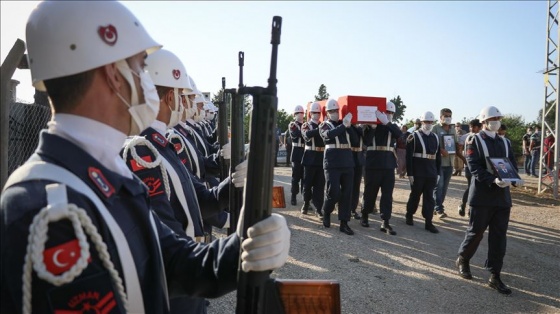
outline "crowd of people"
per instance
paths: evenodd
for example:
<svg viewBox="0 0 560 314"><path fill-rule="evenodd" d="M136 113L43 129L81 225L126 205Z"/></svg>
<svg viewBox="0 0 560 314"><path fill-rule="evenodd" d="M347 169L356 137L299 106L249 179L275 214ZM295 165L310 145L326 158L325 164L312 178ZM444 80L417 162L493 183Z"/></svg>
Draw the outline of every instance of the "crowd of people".
<svg viewBox="0 0 560 314"><path fill-rule="evenodd" d="M452 175L460 175L464 170L467 183L458 212L460 216L469 215L469 225L464 240L459 249L456 264L458 275L466 279L472 279L469 262L476 251L485 231L489 228L489 247L486 267L490 272L489 286L504 294L510 294L511 290L502 282L500 276L506 243L506 232L512 205L509 186L523 184L522 180L508 180L512 177L499 173L488 161L487 157L507 159L512 171L517 172L517 166L510 141L505 136L506 127L500 123L503 115L495 106L482 108L477 119L470 121L468 133L463 131L462 123L452 123L452 111L448 108L441 109L438 117L428 110L416 120L412 128L397 125L393 118L396 111L396 104L388 102L384 111L375 111L376 121L371 123L352 123L352 112L340 118L337 100L330 99L325 103L326 115L321 122L321 108L318 102L312 102L308 121L304 121L305 113L302 106L296 106L293 112L294 118L289 127L289 135L292 145L291 159L292 169L291 192L291 205L297 205L297 194L303 190L303 202L301 213L306 215L313 211L325 228L330 228L334 208L338 209L339 230L348 235L354 235L349 223L352 217L359 219L361 227L370 228L370 214L379 212L380 222L379 231L391 235L398 234L390 224L393 207L393 194L396 174L401 178L408 178L410 185L410 195L406 205L405 224L414 227L414 216L422 199L422 214L425 230L435 234L439 232L433 221L434 216L445 220L445 199ZM362 181L364 185L361 203L359 198ZM380 191L379 206L375 206Z"/></svg>

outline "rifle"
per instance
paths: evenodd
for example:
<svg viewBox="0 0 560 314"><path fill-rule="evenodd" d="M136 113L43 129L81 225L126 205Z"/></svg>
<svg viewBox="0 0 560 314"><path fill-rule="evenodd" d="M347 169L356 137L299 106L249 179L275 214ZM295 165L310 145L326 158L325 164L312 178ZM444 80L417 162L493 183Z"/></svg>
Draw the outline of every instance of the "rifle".
<svg viewBox="0 0 560 314"><path fill-rule="evenodd" d="M227 144L228 140L227 109L225 87L226 81L225 77L222 77L222 100L218 104L219 109L218 118L218 137L220 148ZM220 176L223 181L229 174L229 162L221 156L220 159Z"/></svg>
<svg viewBox="0 0 560 314"><path fill-rule="evenodd" d="M272 23L272 51L270 73L267 87L240 87L237 94L250 94L253 98L253 105L250 128L250 148L248 158L248 166L247 179L244 192L244 212L242 242L247 236L247 229L259 221L271 216L273 179L274 173L276 116L277 112L277 80L276 76L278 47L280 43L281 23L281 17L275 16ZM236 314L256 313L340 313L340 294L338 282L330 280L276 280L269 278L269 271L244 273L239 266L238 275L237 303Z"/></svg>
<svg viewBox="0 0 560 314"><path fill-rule="evenodd" d="M230 162L231 168L231 173L235 172L235 167L245 159L244 130L243 122L244 116L244 95L240 94L236 89L228 89L224 91L231 94L232 102L231 107L231 158ZM232 184L229 191L230 226L228 229L228 235L236 232L237 228L239 213L243 204L243 188L237 188ZM244 52L240 51L238 54L239 74L239 83L238 88L243 87L243 78Z"/></svg>

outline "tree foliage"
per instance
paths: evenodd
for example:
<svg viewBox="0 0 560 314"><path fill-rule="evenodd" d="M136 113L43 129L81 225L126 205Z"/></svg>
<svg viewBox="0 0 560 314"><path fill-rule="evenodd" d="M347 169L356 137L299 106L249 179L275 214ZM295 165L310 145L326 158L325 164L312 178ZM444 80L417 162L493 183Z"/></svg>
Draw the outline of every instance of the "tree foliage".
<svg viewBox="0 0 560 314"><path fill-rule="evenodd" d="M554 102L547 102L546 109L546 113L545 120L548 125L549 125L553 130L555 126L556 112L556 107L554 106ZM537 120L534 124L540 126L542 125L543 109L539 109L538 114Z"/></svg>
<svg viewBox="0 0 560 314"><path fill-rule="evenodd" d="M501 123L507 127L506 133L506 137L511 141L513 151L515 156L517 157L522 155L522 138L526 131L526 124L523 117L520 115L507 114L502 118Z"/></svg>
<svg viewBox="0 0 560 314"><path fill-rule="evenodd" d="M293 119L292 115L291 115L283 109L281 109L281 110L277 112L277 127L280 128L281 132L283 132L288 129L288 126L289 124Z"/></svg>
<svg viewBox="0 0 560 314"><path fill-rule="evenodd" d="M393 120L394 121L399 123L404 117L404 114L406 110L406 106L399 95L398 96L390 100L390 101L394 103L396 108L396 112L394 113Z"/></svg>
<svg viewBox="0 0 560 314"><path fill-rule="evenodd" d="M327 87L323 84L321 84L318 91L318 95L315 95L315 101L319 101L328 99L330 95L327 92Z"/></svg>

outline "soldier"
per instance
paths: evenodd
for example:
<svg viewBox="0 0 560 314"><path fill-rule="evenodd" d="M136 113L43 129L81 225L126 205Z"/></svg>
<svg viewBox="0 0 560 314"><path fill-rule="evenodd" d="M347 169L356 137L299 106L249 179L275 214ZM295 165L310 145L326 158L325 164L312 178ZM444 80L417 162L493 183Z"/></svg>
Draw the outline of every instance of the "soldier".
<svg viewBox="0 0 560 314"><path fill-rule="evenodd" d="M453 173L453 169L455 153L448 153L449 149L456 147L454 146L450 147L445 145L444 140L444 135L452 135L454 139L457 135L453 126L452 128L452 111L446 107L440 110L440 125L435 125L433 128L432 133L438 136L439 143L441 143L440 147L441 153L441 167L439 171L439 179L436 186L433 191L435 204L434 209L434 213L441 219L447 217L444 207L444 203L451 177Z"/></svg>
<svg viewBox="0 0 560 314"><path fill-rule="evenodd" d="M361 225L364 227L369 227L368 218L368 213L373 211L376 196L381 188L380 211L380 217L383 221L380 230L394 236L396 233L389 224L392 212L392 197L395 181L395 170L397 163L394 151L394 146L395 142L402 134L397 125L392 123L393 116L396 111L396 105L389 101L386 106L386 112L384 113L377 110L376 115L380 124L368 125L364 131L364 140L367 146L365 183L364 196L364 207L362 213Z"/></svg>
<svg viewBox="0 0 560 314"><path fill-rule="evenodd" d="M431 132L435 118L432 112L427 111L420 118L422 125L420 130L415 131L407 138L407 173L411 187L411 192L407 203L406 224L412 226L413 224L413 216L417 210L421 195L423 196L422 213L425 220L425 229L433 233L439 232L432 222L434 203L433 190L439 179L439 172L441 164L440 143L437 136Z"/></svg>
<svg viewBox="0 0 560 314"><path fill-rule="evenodd" d="M321 136L324 140L325 144L325 149L323 165L327 187L327 194L322 209L323 215L323 226L330 229L331 215L336 203L338 203L338 214L340 222L339 230L349 235L355 234L348 225L350 218L350 206L354 164L350 147L351 139L356 134L347 130L350 128L352 115L348 113L343 120L339 120L339 106L337 101L333 99L329 99L326 104L326 108L328 119L319 126Z"/></svg>
<svg viewBox="0 0 560 314"><path fill-rule="evenodd" d="M235 289L238 266L244 271L265 271L281 267L288 255L290 235L284 218L276 214L254 226L242 248L239 236L235 234L208 244L195 243L192 239L179 237L151 211L146 186L132 174L118 154L127 135L136 135L150 125L158 113L159 99L149 75L143 71L145 55L161 47L147 33L136 17L117 1L96 1L68 2L44 1L32 12L27 22L26 41L30 68L34 87L49 94L53 117L46 130L40 134L40 143L33 157L8 179L0 199L1 313L40 312L79 312L86 311L129 313L168 313L168 296L195 295L199 297L217 297ZM237 264L242 249L242 265Z"/></svg>
<svg viewBox="0 0 560 314"><path fill-rule="evenodd" d="M324 196L325 178L323 168L323 162L325 146L323 139L319 132L319 128L321 112L320 103L314 102L311 106L310 110L311 114L311 120L302 125L302 135L306 142L305 149L302 160L302 164L304 168L303 181L303 189L304 203L301 209L302 214L307 214L310 207L310 201L312 200L318 217L323 217L322 211Z"/></svg>
<svg viewBox="0 0 560 314"><path fill-rule="evenodd" d="M303 124L304 114L304 110L302 106L299 105L295 107L293 114L294 116L294 121L290 122L289 127L289 134L292 144L291 161L292 169L291 192L291 205L297 205L296 197L300 190L300 181L302 181L303 175L303 168L301 163L304 151L305 141L302 135L301 128Z"/></svg>
<svg viewBox="0 0 560 314"><path fill-rule="evenodd" d="M484 128L477 134L469 136L466 141L466 157L469 168L474 178L471 188L468 201L471 208L471 215L465 238L459 248L456 264L460 277L467 279L472 279L469 261L474 255L480 243L487 228L489 228L488 239L488 252L485 267L491 274L488 285L500 293L509 295L512 291L501 281L500 275L506 250L506 236L512 204L509 186L510 182L500 180L495 174L492 167L486 157L507 157L517 172L517 166L511 145L507 140L498 136L497 132L500 127L500 121L503 116L495 106L488 106L481 110L479 118Z"/></svg>
<svg viewBox="0 0 560 314"><path fill-rule="evenodd" d="M482 125L478 119L474 119L469 122L469 128L470 132L461 136L458 141L458 147L457 151L456 158L460 158L463 160L465 167L465 176L467 180L467 186L463 194L461 202L458 208L458 212L460 216L465 217L465 209L468 198L470 188L471 184L472 176L468 167L468 165L464 156L464 150L466 139L471 135L477 134L482 126ZM470 210L468 214L470 218Z"/></svg>
<svg viewBox="0 0 560 314"><path fill-rule="evenodd" d="M351 196L351 214L353 218L358 220L362 218L357 212L357 208L360 200L359 199L361 181L362 181L365 156L363 148L363 128L355 125L351 125L348 131L353 133L357 136L351 138L351 147L354 163L353 182L352 187L353 185Z"/></svg>

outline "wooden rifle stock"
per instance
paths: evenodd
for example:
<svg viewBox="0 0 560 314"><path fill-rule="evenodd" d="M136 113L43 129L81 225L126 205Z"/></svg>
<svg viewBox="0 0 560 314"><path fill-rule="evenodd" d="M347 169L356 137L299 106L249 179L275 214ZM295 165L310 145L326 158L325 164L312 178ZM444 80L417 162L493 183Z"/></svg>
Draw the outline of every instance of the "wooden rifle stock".
<svg viewBox="0 0 560 314"><path fill-rule="evenodd" d="M227 89L228 93L232 95L231 114L231 158L230 162L231 166L231 173L235 172L235 167L242 162L245 158L244 129L243 123L244 117L244 96L234 89ZM232 184L229 191L230 226L228 229L228 234L236 233L239 213L243 204L243 188L237 188ZM243 78L244 52L240 51L238 54L239 70L239 88L243 87Z"/></svg>
<svg viewBox="0 0 560 314"><path fill-rule="evenodd" d="M277 111L277 56L281 30L282 17L274 16L272 26L272 51L270 73L268 81L268 87L240 87L237 94L250 94L253 98L253 106L250 127L250 146L248 160L247 180L244 191L243 233L240 238L242 242L247 236L247 228L271 215L275 151ZM269 277L269 271L255 272L242 272L240 263L238 274L237 305L236 314L289 313L340 313L340 294L338 281L320 280L274 280Z"/></svg>

